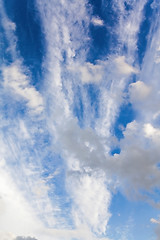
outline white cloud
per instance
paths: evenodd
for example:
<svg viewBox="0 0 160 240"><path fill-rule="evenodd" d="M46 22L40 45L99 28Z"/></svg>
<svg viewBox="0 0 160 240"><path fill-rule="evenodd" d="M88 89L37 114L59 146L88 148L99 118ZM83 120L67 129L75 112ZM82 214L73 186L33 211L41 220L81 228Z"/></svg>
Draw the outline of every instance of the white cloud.
<svg viewBox="0 0 160 240"><path fill-rule="evenodd" d="M33 210L28 204L21 194L9 173L9 170L6 165L5 161L1 159L0 170L0 224L0 232L5 233L9 232L16 236L17 235L28 235L32 232L34 231L41 226L42 226L38 219L35 216L35 214Z"/></svg>
<svg viewBox="0 0 160 240"><path fill-rule="evenodd" d="M93 175L91 176L88 174L79 174L79 175L73 172L73 176L69 177L68 182L69 192L71 192L71 195L73 199L73 210L72 212L75 223L77 227L81 226L82 224L86 225L95 232L99 234L105 234L108 221L111 215L110 214L108 209L110 204L111 199L111 195L110 193L106 188L105 180L105 176L98 176L98 174Z"/></svg>
<svg viewBox="0 0 160 240"><path fill-rule="evenodd" d="M121 151L120 155L116 154L112 157L108 154L110 150L111 132L111 127L115 120L119 107L123 102L123 92L129 80L129 75L138 71L133 65L132 57L135 50L137 35L142 18L142 11L146 1L134 2L126 24L125 19L127 15L122 16L123 11L120 0L116 2L121 10L120 21L120 27L117 31L120 35L122 44L127 45L128 49L127 56L120 56L113 60L113 56L105 62L98 62L94 65L86 61L87 52L85 44L89 42L87 28L90 23L86 8L85 1L38 1L37 3L41 15L47 43L47 54L44 65L46 69L44 98L48 104L46 108L46 129L52 136L54 150L59 151L66 160L68 171L67 180L70 196L73 200L72 213L73 223L78 228L71 230L65 230L63 222L58 230L53 227L62 220L49 215L54 209L47 195L49 190L44 179L38 180L39 176L34 178L31 169L26 169L22 163L20 167L27 177L27 182L19 177L23 184L29 186L33 195L38 214L42 216L53 229L48 229L41 225L37 224L37 218L33 224L34 212L31 208L26 212L22 205L26 206L23 198L19 197L21 201L16 197L21 195L15 186L10 185L12 190L7 188L1 210L4 204L9 205L5 220L6 226L11 225L10 213L16 214L17 206L20 205L20 211L14 224L19 228L15 235L28 236L35 235L39 240L58 239L97 239L92 232L104 233L110 216L109 207L111 199L111 194L107 187L109 184L105 176L99 176L96 171L102 168L107 174L107 178L114 175L118 180L119 184L127 191L137 191L142 188L148 190L159 185L160 175L156 166L159 153L158 145L148 144L155 136L159 137L159 128L154 126L151 118L147 121L135 121L129 124L124 131L124 138L120 143ZM41 113L44 107L42 96L30 83L29 78L22 65L15 63L2 69L5 88L13 93L15 97L23 99L27 102L27 107L35 113ZM159 99L157 93L155 98L152 98L152 91L154 92L157 86L151 86L142 75L139 81L130 85L130 98L134 106L141 101L140 111L144 111L148 116L147 105L142 102L150 102L149 109L153 109L151 106L154 101ZM28 142L32 140L32 134L36 132L32 132L27 122L20 120L18 127L21 137L16 133L16 138L10 135L8 143L12 150L10 156L14 153L17 159L22 159L20 153L25 151L23 147L30 148ZM92 110L89 104L89 100L84 93L83 88L84 83L96 83L100 92L99 99L100 103L98 117L95 121L95 131L89 128L93 119ZM74 88L77 84L81 92L84 109L84 117L88 118L83 129L80 128L72 115L72 108L74 104ZM101 27L104 23L101 19L93 18L92 23ZM31 155L36 159L35 163L41 168L39 156L41 152ZM76 66L75 72L65 72L67 66ZM62 52L66 51L66 64L65 66ZM5 180L4 185L10 184L13 180ZM75 76L78 71L81 75L78 80ZM158 110L158 103L154 111L154 117ZM13 224L11 231L16 232ZM15 196L15 204L11 201ZM25 216L31 212L30 218ZM67 94L63 92L64 86ZM83 83L78 83L80 78ZM32 231L36 224L37 228ZM4 177L3 181L9 177ZM20 143L23 138L23 144Z"/></svg>
<svg viewBox="0 0 160 240"><path fill-rule="evenodd" d="M7 233L3 231L2 233L0 230L0 239L3 240L15 240L15 235L14 235L11 233Z"/></svg>
<svg viewBox="0 0 160 240"><path fill-rule="evenodd" d="M8 19L4 19L3 23L5 28L6 29L15 31L16 29L16 24Z"/></svg>
<svg viewBox="0 0 160 240"><path fill-rule="evenodd" d="M154 187L159 186L160 172L157 166L158 162L159 150L158 144L155 145L152 141L148 141L148 135L146 135L146 131L150 136L150 132L152 134L152 126L150 131L150 125L145 125L143 133L143 126L135 121L129 124L124 132L124 139L122 139L120 143L121 151L120 155L114 155L115 162L113 162L114 168L113 172L120 176L120 181L123 187L130 193L127 195L134 199L135 193L139 194L139 189L144 189L150 192ZM133 186L130 188L129 186Z"/></svg>
<svg viewBox="0 0 160 240"><path fill-rule="evenodd" d="M100 81L102 77L102 67L99 65L94 65L90 63L86 63L85 65L80 67L80 71L82 75L82 79L81 77L83 83L96 83Z"/></svg>
<svg viewBox="0 0 160 240"><path fill-rule="evenodd" d="M144 7L147 1L145 0L141 0L137 2L135 1L130 1L129 4L131 7L129 10L125 8L125 6L124 1L115 0L115 2L114 6L116 11L117 11L119 18L119 23L117 26L117 33L119 36L119 40L123 46L125 46L127 50L127 54L131 62L133 62L134 61L135 51L137 47L137 36L140 29L141 22L143 19L143 13Z"/></svg>
<svg viewBox="0 0 160 240"><path fill-rule="evenodd" d="M94 64L87 62L83 65L73 65L68 67L69 70L75 73L75 72L79 72L81 81L83 81L81 82L85 84L92 83L97 83L95 84L99 83L102 78L104 73L104 69L103 65L97 64L94 65Z"/></svg>
<svg viewBox="0 0 160 240"><path fill-rule="evenodd" d="M98 62L94 65L90 63L86 62L86 51L84 43L88 42L88 35L81 29L83 20L88 27L89 21L85 9L83 1L71 3L69 11L66 7L68 2L63 1L61 7L58 3L54 9L48 1L46 7L42 1L38 1L46 36L48 49L47 57L45 66L48 70L46 92L46 100L49 95L52 100L48 109L50 118L47 121L50 131L53 135L58 149L63 152L62 154L67 163L68 170L75 178L67 175L68 183L68 187L72 188L70 194L74 203L73 208L74 224L85 224L95 231L103 233L110 215L108 210L110 201L110 193L105 186L104 181L98 179L98 177L89 176L83 170L83 166L90 169L94 169L101 168L110 175L117 175L120 182L125 185L128 181L136 190L145 185L145 176L138 173L138 179L136 178L138 161L136 153L136 147L128 144L131 140L133 131L129 130L129 126L125 133L127 137L125 141L121 143L123 151L120 157L116 156L112 158L108 155L109 149L109 144L111 133L111 127L115 120L119 107L123 102L123 92L129 80L129 75L133 73L137 75L138 71L133 65L132 56L131 52L135 52L136 39L142 17L142 11L145 3L141 1L133 6L133 10L128 21L128 29L126 30L124 21L121 27L117 32L121 31L122 40L128 47L128 56L121 56L116 58L112 57L105 63ZM92 118L92 113L88 110L90 107L83 88L84 83L96 83L100 91L100 95L99 118L95 120L95 131L85 127L90 125ZM87 117L85 124L84 129L80 129L77 123L72 116L72 106L74 106L74 91L77 84L82 95L82 101L84 109L84 118ZM64 49L67 53L66 65L62 64L63 60L62 53ZM91 208L95 208L99 216L92 217ZM62 13L64 9L68 12L67 17ZM143 154L143 149L139 151L140 159ZM138 20L134 13L138 9ZM144 165L144 158L140 163L141 167ZM75 16L75 11L79 12L77 19ZM67 95L65 96L63 90L64 85ZM72 11L72 17L69 21L70 11ZM69 71L63 73L63 67ZM137 129L134 135L134 140L136 139ZM95 184L96 192L92 191ZM76 29L73 27L76 19ZM98 23L96 18L96 24L102 24L102 22ZM138 185L142 179L142 185ZM74 53L69 55L68 51ZM81 51L78 50L81 44ZM106 208L105 205L105 195L106 197ZM74 180L69 182L70 178ZM98 189L102 190L100 193Z"/></svg>
<svg viewBox="0 0 160 240"><path fill-rule="evenodd" d="M151 87L146 85L145 83L141 81L136 81L138 82L132 83L131 82L129 90L130 94L130 97L132 102L137 102L146 101L146 100L149 96L151 93L152 89Z"/></svg>
<svg viewBox="0 0 160 240"><path fill-rule="evenodd" d="M151 223L160 224L160 221L157 220L153 218L151 218L150 221Z"/></svg>
<svg viewBox="0 0 160 240"><path fill-rule="evenodd" d="M97 17L93 17L91 21L95 26L103 26L104 24L103 20Z"/></svg>
<svg viewBox="0 0 160 240"><path fill-rule="evenodd" d="M32 237L27 237L19 236L14 239L15 240L38 240L36 238Z"/></svg>
<svg viewBox="0 0 160 240"><path fill-rule="evenodd" d="M115 59L115 63L117 64L117 67L120 73L123 74L127 75L133 73L138 73L138 70L135 68L131 66L127 63L125 61L125 56L120 56Z"/></svg>
<svg viewBox="0 0 160 240"><path fill-rule="evenodd" d="M152 139L153 143L154 144L158 146L159 145L160 137L160 128L156 128L154 127L149 123L148 123L144 125L144 129L145 135L146 137Z"/></svg>
<svg viewBox="0 0 160 240"><path fill-rule="evenodd" d="M25 74L24 74L21 66L17 63L13 63L12 65L8 66L2 68L2 73L4 81L4 87L12 90L13 94L17 95L21 97L25 100L27 101L27 105L33 113L37 113L38 114L42 112L43 110L43 101L42 97L38 91L32 86L29 83L29 77Z"/></svg>

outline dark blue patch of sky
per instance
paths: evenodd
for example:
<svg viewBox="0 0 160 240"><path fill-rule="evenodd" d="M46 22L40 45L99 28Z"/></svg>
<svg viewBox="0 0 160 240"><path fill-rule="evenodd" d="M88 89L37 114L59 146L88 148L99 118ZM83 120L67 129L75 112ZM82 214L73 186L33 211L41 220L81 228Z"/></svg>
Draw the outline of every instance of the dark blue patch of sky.
<svg viewBox="0 0 160 240"><path fill-rule="evenodd" d="M114 128L113 132L114 130L114 135L120 140L122 137L123 139L123 127L125 128L127 124L133 121L135 117L135 112L133 108L131 103L127 103L129 104L125 104L120 107L119 115L118 116L115 122ZM121 127L122 125L122 129Z"/></svg>
<svg viewBox="0 0 160 240"><path fill-rule="evenodd" d="M113 53L115 50L117 46L118 41L117 36L114 30L114 28L117 22L118 16L116 12L113 8L112 5L112 1L110 0L106 1L98 0L90 0L89 3L91 6L93 13L93 17L97 17L101 19L104 23L104 26L95 26L95 25L91 23L90 26L90 34L92 45L91 43L90 49L88 53L88 58L87 60L93 63L97 60L100 59L105 59L107 55Z"/></svg>
<svg viewBox="0 0 160 240"><path fill-rule="evenodd" d="M150 30L151 24L152 21L153 23L153 10L151 6L153 0L149 0L145 6L144 9L144 13L143 15L144 17L142 22L140 28L138 35L138 40L137 44L138 50L138 60L140 65L142 64L144 56L146 51L148 40L148 35Z"/></svg>
<svg viewBox="0 0 160 240"><path fill-rule="evenodd" d="M9 44L5 35L5 32L3 28L1 22L1 18L0 21L0 63L1 65L10 63L11 61L12 63L12 57L10 51L7 51L8 47L9 49Z"/></svg>
<svg viewBox="0 0 160 240"><path fill-rule="evenodd" d="M88 96L88 100L90 103L91 108L94 113L94 117L97 118L98 118L99 114L99 110L98 112L99 106L99 97L100 91L98 87L99 86L97 86L94 84L87 84L83 87L86 89Z"/></svg>
<svg viewBox="0 0 160 240"><path fill-rule="evenodd" d="M94 128L95 121L99 116L99 97L100 91L98 87L94 84L83 84L85 85L81 88L80 86L74 88L74 104L73 111L75 116L77 117L79 124L80 127L84 127L85 112L83 104L84 104L82 95L81 91L85 92L87 98L89 109L87 109L91 112L89 121L90 119L90 127Z"/></svg>
<svg viewBox="0 0 160 240"><path fill-rule="evenodd" d="M80 86L79 86L75 88L74 93L74 101L73 112L76 117L77 117L80 127L83 127L84 123L83 124L84 114L84 110L82 98L82 95Z"/></svg>
<svg viewBox="0 0 160 240"><path fill-rule="evenodd" d="M37 86L38 85L41 78L41 70L43 58L45 51L44 45L45 47L44 38L42 32L40 18L38 11L36 8L34 0L11 0L9 1L5 1L5 8L8 16L10 20L14 22L16 25L16 35L18 40L17 43L17 49L24 60L24 64L28 67L32 73L33 79L32 78L32 83Z"/></svg>

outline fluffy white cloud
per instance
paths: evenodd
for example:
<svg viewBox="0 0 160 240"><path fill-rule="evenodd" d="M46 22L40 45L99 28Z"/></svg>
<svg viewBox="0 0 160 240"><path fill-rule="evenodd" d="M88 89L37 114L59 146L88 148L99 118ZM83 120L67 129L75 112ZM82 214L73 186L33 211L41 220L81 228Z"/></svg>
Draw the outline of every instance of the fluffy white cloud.
<svg viewBox="0 0 160 240"><path fill-rule="evenodd" d="M139 103L143 101L146 101L149 96L151 93L152 89L151 87L146 85L145 83L141 81L137 81L137 82L130 84L130 90L129 88L130 93L130 97L132 102L136 102L136 103L138 102Z"/></svg>
<svg viewBox="0 0 160 240"><path fill-rule="evenodd" d="M102 66L98 65L94 65L90 63L86 63L85 65L80 67L80 72L82 76L82 78L81 78L83 83L96 83L100 81L102 77Z"/></svg>
<svg viewBox="0 0 160 240"><path fill-rule="evenodd" d="M92 18L91 22L96 26L103 26L104 24L103 20L97 17L93 17L95 18Z"/></svg>
<svg viewBox="0 0 160 240"><path fill-rule="evenodd" d="M115 61L115 62L120 73L121 74L123 74L127 75L133 73L138 73L138 70L135 68L131 66L127 63L126 64L125 57L126 56L120 56L116 58Z"/></svg>

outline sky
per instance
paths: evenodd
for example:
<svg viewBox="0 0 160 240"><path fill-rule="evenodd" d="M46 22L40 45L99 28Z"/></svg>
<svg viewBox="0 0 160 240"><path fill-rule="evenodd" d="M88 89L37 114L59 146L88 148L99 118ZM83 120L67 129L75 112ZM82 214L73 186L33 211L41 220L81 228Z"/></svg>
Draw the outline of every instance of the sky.
<svg viewBox="0 0 160 240"><path fill-rule="evenodd" d="M10 0L0 0L0 180L0 240L156 240L160 240L160 86L159 82L160 74L160 2L155 0Z"/></svg>

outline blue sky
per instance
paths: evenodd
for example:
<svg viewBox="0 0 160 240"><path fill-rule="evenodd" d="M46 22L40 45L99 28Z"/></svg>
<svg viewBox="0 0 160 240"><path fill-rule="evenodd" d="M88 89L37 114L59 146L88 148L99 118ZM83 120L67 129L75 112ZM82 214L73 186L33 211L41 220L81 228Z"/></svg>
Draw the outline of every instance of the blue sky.
<svg viewBox="0 0 160 240"><path fill-rule="evenodd" d="M0 76L1 80L0 89L0 196L0 239L5 240L138 240L159 240L160 236L160 159L160 87L159 83L160 69L160 4L155 0L83 0L79 1L71 0L12 0L8 1L0 0Z"/></svg>

